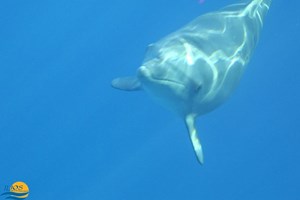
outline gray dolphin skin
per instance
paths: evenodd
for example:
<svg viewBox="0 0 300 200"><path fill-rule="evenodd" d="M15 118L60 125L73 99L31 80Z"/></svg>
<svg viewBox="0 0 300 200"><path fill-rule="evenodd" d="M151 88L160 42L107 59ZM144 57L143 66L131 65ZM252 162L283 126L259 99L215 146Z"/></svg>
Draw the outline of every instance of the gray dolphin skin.
<svg viewBox="0 0 300 200"><path fill-rule="evenodd" d="M236 88L257 44L264 19L272 0L252 0L252 1L228 6L218 11L205 14L200 16L182 28L155 43L149 45L144 61L137 71L137 75L133 77L129 77L117 78L112 81L112 86L118 89L130 91L143 90L147 93L160 104L181 116L184 120L198 160L202 165L204 161L202 148L195 125L195 120L197 116L207 113L213 110L225 101Z"/></svg>

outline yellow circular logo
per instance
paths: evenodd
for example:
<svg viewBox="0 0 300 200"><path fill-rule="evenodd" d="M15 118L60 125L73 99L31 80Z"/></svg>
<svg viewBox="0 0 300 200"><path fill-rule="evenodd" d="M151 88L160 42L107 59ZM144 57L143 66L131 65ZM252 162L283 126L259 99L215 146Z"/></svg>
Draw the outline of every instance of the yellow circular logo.
<svg viewBox="0 0 300 200"><path fill-rule="evenodd" d="M13 183L10 188L10 192L13 194L11 195L19 199L24 199L28 197L29 193L29 188L26 183L19 181L14 183Z"/></svg>

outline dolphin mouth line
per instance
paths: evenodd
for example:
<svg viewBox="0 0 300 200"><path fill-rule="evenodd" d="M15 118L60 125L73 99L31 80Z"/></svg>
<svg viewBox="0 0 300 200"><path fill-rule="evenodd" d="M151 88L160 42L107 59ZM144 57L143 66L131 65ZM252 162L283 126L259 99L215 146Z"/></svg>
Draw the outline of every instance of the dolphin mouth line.
<svg viewBox="0 0 300 200"><path fill-rule="evenodd" d="M160 82L166 84L170 84L179 85L183 87L184 87L186 86L182 83L171 79L165 79L154 77L152 76L151 78L155 81Z"/></svg>
<svg viewBox="0 0 300 200"><path fill-rule="evenodd" d="M147 67L143 66L142 65L139 69L138 74L142 77L147 77L146 79L152 80L153 82L157 82L165 85L169 85L168 84L180 86L184 88L185 88L185 85L183 83L170 79L159 78L154 76Z"/></svg>

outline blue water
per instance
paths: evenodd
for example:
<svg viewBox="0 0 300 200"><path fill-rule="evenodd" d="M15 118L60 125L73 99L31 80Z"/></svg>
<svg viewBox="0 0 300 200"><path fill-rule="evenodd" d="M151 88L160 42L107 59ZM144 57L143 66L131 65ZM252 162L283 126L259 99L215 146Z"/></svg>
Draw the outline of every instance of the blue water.
<svg viewBox="0 0 300 200"><path fill-rule="evenodd" d="M152 102L143 92L127 93L112 89L110 85L111 79L117 76L132 75L141 62L147 45L179 28L200 14L237 2L236 0L207 0L203 5L194 0L182 0L172 1L162 0L142 1L138 0L120 1L72 0L42 1L33 0L21 1L1 0L0 8L0 193L4 192L4 187L18 181L26 182L30 189L29 199L44 200L62 199L139 200L200 200L266 200L299 200L300 174L300 58L300 18L298 1L274 1L266 18L259 44L238 89L226 103L213 112L198 119L197 123L204 150L205 162L202 167L197 162L184 125L181 119Z"/></svg>

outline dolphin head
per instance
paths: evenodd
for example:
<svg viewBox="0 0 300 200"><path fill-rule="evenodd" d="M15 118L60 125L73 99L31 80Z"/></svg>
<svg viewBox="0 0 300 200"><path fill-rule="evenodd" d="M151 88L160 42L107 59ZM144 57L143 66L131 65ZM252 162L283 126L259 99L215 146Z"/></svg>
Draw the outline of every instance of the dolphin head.
<svg viewBox="0 0 300 200"><path fill-rule="evenodd" d="M137 72L137 76L142 85L143 89L160 104L184 117L188 114L195 112L195 113L199 113L199 103L205 95L205 87L209 85L205 80L205 70L203 74L195 65L200 64L194 56L192 47L177 40L175 41L170 41L167 43L159 46L159 48L155 45L150 45L148 52L146 54L144 62ZM197 110L195 107L197 104Z"/></svg>

